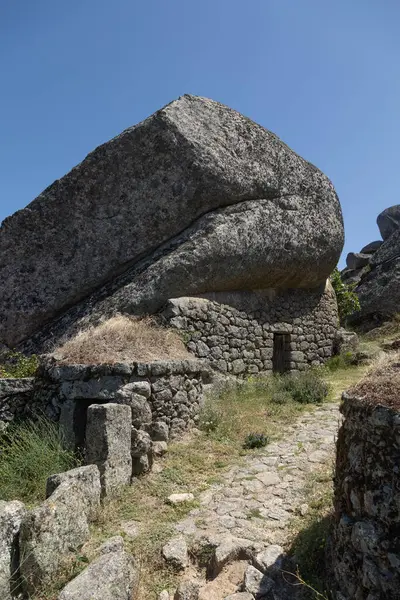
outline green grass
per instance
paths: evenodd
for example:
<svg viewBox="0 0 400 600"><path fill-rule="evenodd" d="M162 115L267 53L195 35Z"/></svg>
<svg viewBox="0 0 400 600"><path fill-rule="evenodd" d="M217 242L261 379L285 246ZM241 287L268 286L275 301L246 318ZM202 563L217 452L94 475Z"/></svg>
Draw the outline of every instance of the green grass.
<svg viewBox="0 0 400 600"><path fill-rule="evenodd" d="M77 466L77 459L74 454L63 449L61 436L57 425L41 416L37 421L32 421L17 425L12 425L0 436L0 500L21 500L31 506L45 499L46 480L50 475L68 470Z"/></svg>
<svg viewBox="0 0 400 600"><path fill-rule="evenodd" d="M329 371L334 372L344 369L350 368L354 366L354 353L350 351L344 352L334 356L327 360L325 366Z"/></svg>
<svg viewBox="0 0 400 600"><path fill-rule="evenodd" d="M323 402L328 397L329 391L329 386L323 377L323 369L309 369L299 373L288 374L280 377L274 377L274 387L280 394L284 393L291 397L295 402L309 404L318 404ZM274 390L272 399L277 402ZM282 403L282 397L281 395L278 403Z"/></svg>

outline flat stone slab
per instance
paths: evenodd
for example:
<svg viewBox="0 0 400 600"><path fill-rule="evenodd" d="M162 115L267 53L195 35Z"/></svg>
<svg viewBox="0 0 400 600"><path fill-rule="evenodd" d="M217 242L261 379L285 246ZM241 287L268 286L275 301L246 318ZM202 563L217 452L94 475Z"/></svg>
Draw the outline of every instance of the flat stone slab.
<svg viewBox="0 0 400 600"><path fill-rule="evenodd" d="M194 495L191 493L175 493L177 494L172 494L169 496L167 500L169 504L176 505L187 502L190 502L194 500Z"/></svg>

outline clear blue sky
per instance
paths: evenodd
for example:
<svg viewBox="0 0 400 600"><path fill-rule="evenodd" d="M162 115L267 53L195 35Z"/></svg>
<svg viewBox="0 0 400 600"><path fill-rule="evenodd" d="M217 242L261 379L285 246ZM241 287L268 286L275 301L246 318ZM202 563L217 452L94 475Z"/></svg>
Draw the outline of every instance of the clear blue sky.
<svg viewBox="0 0 400 600"><path fill-rule="evenodd" d="M346 232L345 254L379 237L375 217L385 207L399 203L400 77L400 0L203 0L199 3L188 0L0 0L0 221L35 198L46 187L82 160L90 150L180 95L190 93L209 97L227 104L273 131L295 150L323 170L333 181L342 202Z"/></svg>

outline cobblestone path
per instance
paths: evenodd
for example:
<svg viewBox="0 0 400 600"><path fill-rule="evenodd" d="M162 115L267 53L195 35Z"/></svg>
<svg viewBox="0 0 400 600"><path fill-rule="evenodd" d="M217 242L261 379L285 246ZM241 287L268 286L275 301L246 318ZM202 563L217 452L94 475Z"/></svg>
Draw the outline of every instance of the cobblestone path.
<svg viewBox="0 0 400 600"><path fill-rule="evenodd" d="M223 477L223 482L212 486L200 496L200 507L193 510L189 516L176 525L177 535L183 536L189 547L207 543L216 549L213 559L213 578L223 576L222 572L230 563L244 559L242 576L246 581L241 588L247 593L247 598L259 597L283 600L298 597L293 594L281 596L282 591L271 575L282 563L279 557L288 538L288 523L294 514L306 512L304 487L309 474L333 463L335 442L339 424L340 416L337 404L325 404L312 412L302 415L296 423L289 425L282 440L272 443L255 455L247 456L242 465L231 468ZM200 600L224 598L238 591L237 580L222 590L211 580L200 593ZM238 599L246 600L246 596L239 594ZM260 596L263 584L265 594Z"/></svg>

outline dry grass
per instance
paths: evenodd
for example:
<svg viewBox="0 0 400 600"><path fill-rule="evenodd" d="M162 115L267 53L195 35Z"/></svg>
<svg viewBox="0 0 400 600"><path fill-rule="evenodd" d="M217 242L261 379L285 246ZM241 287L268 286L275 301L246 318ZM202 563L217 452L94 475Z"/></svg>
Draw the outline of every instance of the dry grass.
<svg viewBox="0 0 400 600"><path fill-rule="evenodd" d="M380 355L368 369L363 378L354 386L349 390L357 395L365 398L367 403L380 404L394 408L399 410L400 406L399 390L400 388L400 352L393 352Z"/></svg>
<svg viewBox="0 0 400 600"><path fill-rule="evenodd" d="M140 319L122 315L118 315L98 325L81 332L58 348L53 352L59 357L61 362L69 364L92 364L141 361L142 362L169 359L185 359L191 356L186 349L183 341L177 332L167 328L162 327L149 317Z"/></svg>

